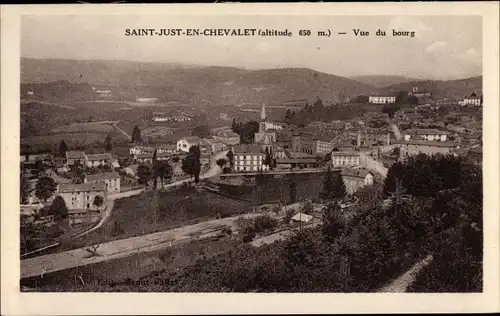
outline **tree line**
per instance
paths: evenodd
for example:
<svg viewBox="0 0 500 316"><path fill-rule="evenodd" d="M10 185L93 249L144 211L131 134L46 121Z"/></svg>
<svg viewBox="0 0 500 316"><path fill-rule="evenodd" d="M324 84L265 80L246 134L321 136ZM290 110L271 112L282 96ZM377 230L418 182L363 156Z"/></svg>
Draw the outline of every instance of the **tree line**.
<svg viewBox="0 0 500 316"><path fill-rule="evenodd" d="M417 279L422 281L416 290L434 292L480 292L482 287L482 183L481 170L476 166L463 162L459 171L461 181L440 179L442 189L431 194L420 186L412 186L411 182L402 181L405 190L412 193L412 199L404 199L387 207L383 202L386 196L394 200L390 193L393 177L408 179L413 177L415 164L420 167L422 179L426 178L424 165L436 168L433 175L446 174L447 163L454 165L455 157L427 157L394 168L400 171L390 171L385 185L365 188L360 199L364 202L349 221L343 216L336 198L323 209L323 223L319 227L307 229L296 229L288 239L258 248L243 246L209 259L201 258L186 268L174 271L167 271L143 278L136 283L132 281L122 282L112 286L113 291L236 292L371 292L386 284L430 253L434 255L434 261Z"/></svg>

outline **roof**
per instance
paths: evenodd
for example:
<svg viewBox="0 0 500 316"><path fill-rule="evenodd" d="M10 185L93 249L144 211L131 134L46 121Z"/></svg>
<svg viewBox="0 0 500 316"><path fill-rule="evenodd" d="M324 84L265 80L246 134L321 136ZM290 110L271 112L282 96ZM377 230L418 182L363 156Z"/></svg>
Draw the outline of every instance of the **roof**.
<svg viewBox="0 0 500 316"><path fill-rule="evenodd" d="M187 137L182 138L178 141L182 141L183 140L191 144L195 143L199 143L200 142L200 138L196 136L189 136Z"/></svg>
<svg viewBox="0 0 500 316"><path fill-rule="evenodd" d="M334 156L359 156L360 154L359 152L347 151L333 151L331 155Z"/></svg>
<svg viewBox="0 0 500 316"><path fill-rule="evenodd" d="M250 154L248 153L257 154L263 154L261 150L261 147L257 144L239 144L241 145L234 146L233 149L234 153L237 154Z"/></svg>
<svg viewBox="0 0 500 316"><path fill-rule="evenodd" d="M335 136L325 135L321 135L317 137L316 140L329 143L335 138Z"/></svg>
<svg viewBox="0 0 500 316"><path fill-rule="evenodd" d="M116 172L106 172L102 173L98 173L96 174L86 175L85 177L87 181L95 181L111 179L115 179L120 178L119 174Z"/></svg>
<svg viewBox="0 0 500 316"><path fill-rule="evenodd" d="M238 137L240 136L236 133L230 130L224 130L219 132L218 131L217 136L222 137Z"/></svg>
<svg viewBox="0 0 500 316"><path fill-rule="evenodd" d="M163 149L174 149L178 148L176 146L176 144L163 144L165 145L160 145L156 148Z"/></svg>
<svg viewBox="0 0 500 316"><path fill-rule="evenodd" d="M104 191L105 189L105 184L103 183L85 183L81 184L60 184L59 187L59 193L70 193L80 191Z"/></svg>
<svg viewBox="0 0 500 316"><path fill-rule="evenodd" d="M67 210L68 214L70 215L72 214L87 213L87 210L85 209L71 209L71 208Z"/></svg>
<svg viewBox="0 0 500 316"><path fill-rule="evenodd" d="M317 160L314 158L304 157L306 158L290 158L278 159L276 160L277 164L283 164L302 163L317 163Z"/></svg>
<svg viewBox="0 0 500 316"><path fill-rule="evenodd" d="M351 177L363 179L366 178L367 175L371 174L373 175L370 171L366 169L361 169L347 168L343 170L341 174L344 177Z"/></svg>
<svg viewBox="0 0 500 316"><path fill-rule="evenodd" d="M93 154L87 155L87 160L112 160L113 158L111 154L109 153L102 153L98 154Z"/></svg>
<svg viewBox="0 0 500 316"><path fill-rule="evenodd" d="M444 147L455 147L459 146L455 144L450 142L434 141L397 141L393 142L396 144L417 145L427 146Z"/></svg>
<svg viewBox="0 0 500 316"><path fill-rule="evenodd" d="M80 159L85 158L85 153L82 151L67 151L66 154L66 158L69 159Z"/></svg>
<svg viewBox="0 0 500 316"><path fill-rule="evenodd" d="M425 135L449 135L450 133L446 131L443 131L435 129L411 129L403 131L406 134Z"/></svg>
<svg viewBox="0 0 500 316"><path fill-rule="evenodd" d="M299 213L296 214L290 219L296 221L300 221L307 222L313 219L313 216L299 212Z"/></svg>
<svg viewBox="0 0 500 316"><path fill-rule="evenodd" d="M137 145L135 146L131 146L131 148L132 148L143 151L149 151L154 152L155 148L153 147Z"/></svg>

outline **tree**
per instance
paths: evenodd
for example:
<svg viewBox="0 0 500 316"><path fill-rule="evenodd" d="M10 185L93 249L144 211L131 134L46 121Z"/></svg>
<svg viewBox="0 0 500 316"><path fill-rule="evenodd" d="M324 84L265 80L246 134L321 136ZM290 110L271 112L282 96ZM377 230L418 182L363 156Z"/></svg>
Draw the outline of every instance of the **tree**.
<svg viewBox="0 0 500 316"><path fill-rule="evenodd" d="M267 230L271 230L277 227L278 225L278 221L274 218L273 218L268 215L263 215L256 217L254 220L254 231L258 233L263 232Z"/></svg>
<svg viewBox="0 0 500 316"><path fill-rule="evenodd" d="M49 210L50 214L54 216L54 218L58 221L64 219L68 217L68 210L66 204L64 200L61 196L57 196L52 203Z"/></svg>
<svg viewBox="0 0 500 316"><path fill-rule="evenodd" d="M133 129L131 138L133 143L140 143L141 141L141 132L138 126L136 124Z"/></svg>
<svg viewBox="0 0 500 316"><path fill-rule="evenodd" d="M404 91L399 91L396 96L395 103L396 104L405 104L407 100L408 96L408 92Z"/></svg>
<svg viewBox="0 0 500 316"><path fill-rule="evenodd" d="M346 194L346 188L341 176L337 173L334 175L330 168L328 168L326 173L322 191L320 194L320 198L327 200L335 199L339 199L343 198Z"/></svg>
<svg viewBox="0 0 500 316"><path fill-rule="evenodd" d="M124 233L124 230L121 225L119 221L115 221L113 225L112 232L111 231L112 236L116 236L120 235Z"/></svg>
<svg viewBox="0 0 500 316"><path fill-rule="evenodd" d="M295 203L297 200L297 186L296 182L294 178L292 178L289 183L289 193L290 201L291 203Z"/></svg>
<svg viewBox="0 0 500 316"><path fill-rule="evenodd" d="M271 166L272 162L272 160L270 152L268 148L269 147L266 147L265 152L265 158L263 162L264 165Z"/></svg>
<svg viewBox="0 0 500 316"><path fill-rule="evenodd" d="M241 129L240 134L241 143L245 144L249 144L254 142L255 135L259 130L259 123L256 121L248 121L243 125Z"/></svg>
<svg viewBox="0 0 500 316"><path fill-rule="evenodd" d="M64 157L66 152L68 151L68 147L65 141L66 140L61 140L59 147L59 155L62 157Z"/></svg>
<svg viewBox="0 0 500 316"><path fill-rule="evenodd" d="M231 127L232 131L238 134L239 134L239 130L238 126L239 127L237 123L235 118L233 118L232 125Z"/></svg>
<svg viewBox="0 0 500 316"><path fill-rule="evenodd" d="M388 117L392 119L393 118L395 113L399 110L399 107L397 105L389 104L387 105L385 105L382 110L382 113L386 113L388 116Z"/></svg>
<svg viewBox="0 0 500 316"><path fill-rule="evenodd" d="M110 152L111 151L113 147L112 143L111 136L108 134L105 139L105 147L106 151Z"/></svg>
<svg viewBox="0 0 500 316"><path fill-rule="evenodd" d="M196 136L201 138L205 138L210 136L210 130L208 126L206 125L199 125L201 126L196 126L192 131L192 136Z"/></svg>
<svg viewBox="0 0 500 316"><path fill-rule="evenodd" d="M227 154L226 153L227 158L228 156L229 162L231 166L232 167L234 163L234 154L232 150L229 150Z"/></svg>
<svg viewBox="0 0 500 316"><path fill-rule="evenodd" d="M103 205L104 201L103 197L98 195L98 196L95 197L94 200L93 204L97 207L101 207Z"/></svg>
<svg viewBox="0 0 500 316"><path fill-rule="evenodd" d="M199 181L199 177L201 170L201 161L200 163L201 152L199 146L192 146L190 149L188 154L184 160L183 158L181 169L182 167L183 172L189 175L193 178L194 177L196 183L200 182Z"/></svg>
<svg viewBox="0 0 500 316"><path fill-rule="evenodd" d="M314 209L313 205L311 201L306 201L306 202L303 206L301 210L302 213L307 214L311 214L314 210Z"/></svg>
<svg viewBox="0 0 500 316"><path fill-rule="evenodd" d="M342 218L341 209L338 203L331 203L327 205L329 206L324 207L322 214L322 231L323 235L328 241L333 242L337 238L343 233L346 226L344 219Z"/></svg>
<svg viewBox="0 0 500 316"><path fill-rule="evenodd" d="M20 196L21 202L22 204L26 204L28 203L29 195L32 189L31 190L31 185L24 171L22 173L21 171L20 182Z"/></svg>
<svg viewBox="0 0 500 316"><path fill-rule="evenodd" d="M43 161L41 159L37 159L35 163L35 168L37 176L38 176L44 172L45 171L45 167Z"/></svg>
<svg viewBox="0 0 500 316"><path fill-rule="evenodd" d="M36 197L46 202L48 198L49 198L53 195L57 188L57 185L53 179L49 177L45 176L39 179L36 185L35 192Z"/></svg>
<svg viewBox="0 0 500 316"><path fill-rule="evenodd" d="M137 169L138 183L141 184L147 185L148 182L151 177L151 170L149 166L144 164L140 164Z"/></svg>
<svg viewBox="0 0 500 316"><path fill-rule="evenodd" d="M174 174L174 171L172 165L167 162L165 164L165 168L164 179L167 179L169 183L171 181Z"/></svg>
<svg viewBox="0 0 500 316"><path fill-rule="evenodd" d="M221 158L217 160L216 163L221 169L221 171L227 162L226 159L222 158Z"/></svg>

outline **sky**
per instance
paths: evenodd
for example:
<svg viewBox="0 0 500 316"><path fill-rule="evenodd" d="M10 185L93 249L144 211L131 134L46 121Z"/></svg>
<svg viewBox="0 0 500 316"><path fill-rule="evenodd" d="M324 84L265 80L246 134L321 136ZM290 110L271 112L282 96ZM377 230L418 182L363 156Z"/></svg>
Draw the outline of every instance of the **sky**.
<svg viewBox="0 0 500 316"><path fill-rule="evenodd" d="M398 75L421 79L460 79L482 74L482 20L480 16L185 16L154 16L136 15L132 16L75 15L71 16L23 16L21 24L21 56L36 58L128 60L134 61L179 63L197 65L228 66L251 69L301 67L341 76L378 75ZM137 28L167 29L172 28L248 28L286 30L293 32L292 37L195 37L125 36L125 30ZM392 36L393 29L399 31L415 31L415 37L400 37ZM369 31L370 36L354 36L353 29ZM331 37L318 37L316 31L331 30ZM299 30L311 30L312 36L298 36ZM375 36L377 29L387 32L385 37ZM337 34L346 31L346 36Z"/></svg>

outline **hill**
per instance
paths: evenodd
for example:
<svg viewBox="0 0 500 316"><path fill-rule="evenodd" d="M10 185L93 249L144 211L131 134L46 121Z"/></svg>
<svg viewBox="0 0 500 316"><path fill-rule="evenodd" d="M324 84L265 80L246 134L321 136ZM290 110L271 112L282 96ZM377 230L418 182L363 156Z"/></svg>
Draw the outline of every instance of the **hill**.
<svg viewBox="0 0 500 316"><path fill-rule="evenodd" d="M293 100L312 100L319 97L328 103L349 97L374 91L374 87L351 79L301 68L270 69L264 70L251 70L228 67L208 67L171 64L116 61L47 60L23 58L21 62L21 82L26 84L66 80L72 83L85 83L113 88L115 93L124 98L146 97L156 97L164 101L176 101L205 104L210 103L238 105L245 102L260 103L278 103Z"/></svg>
<svg viewBox="0 0 500 316"><path fill-rule="evenodd" d="M431 92L434 98L441 98L446 97L458 99L468 96L474 91L477 95L482 95L482 76L468 78L456 80L448 80L444 81L438 80L413 81L392 85L378 89L377 93L384 94L395 94L400 91L411 91L412 87L417 86L421 92Z"/></svg>
<svg viewBox="0 0 500 316"><path fill-rule="evenodd" d="M386 75L367 75L363 76L358 76L350 77L351 79L379 88L383 87L402 83L406 83L418 80L416 79L402 76Z"/></svg>

